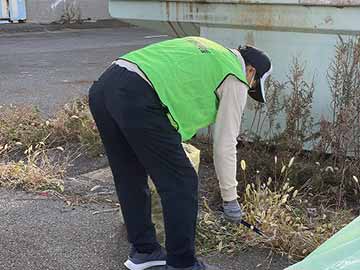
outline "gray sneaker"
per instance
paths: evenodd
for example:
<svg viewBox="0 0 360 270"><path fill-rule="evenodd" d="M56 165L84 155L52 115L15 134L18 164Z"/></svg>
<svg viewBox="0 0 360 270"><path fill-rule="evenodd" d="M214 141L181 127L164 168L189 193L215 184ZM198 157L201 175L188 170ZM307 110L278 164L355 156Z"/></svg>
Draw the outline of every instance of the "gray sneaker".
<svg viewBox="0 0 360 270"><path fill-rule="evenodd" d="M182 268L175 268L170 266L166 266L163 270L221 270L218 267L206 264L205 263L201 261L197 261L194 266L190 267Z"/></svg>
<svg viewBox="0 0 360 270"><path fill-rule="evenodd" d="M166 264L166 253L164 249L160 248L156 250L152 253L151 254L141 253L137 252L136 250L132 248L132 249L129 256L127 261L124 264L128 269L133 270L144 270L152 267L159 266L165 266Z"/></svg>
<svg viewBox="0 0 360 270"><path fill-rule="evenodd" d="M227 202L223 202L224 218L229 221L232 222L236 222L236 223L241 221L242 217L243 214L240 206L237 200L232 200L234 201Z"/></svg>

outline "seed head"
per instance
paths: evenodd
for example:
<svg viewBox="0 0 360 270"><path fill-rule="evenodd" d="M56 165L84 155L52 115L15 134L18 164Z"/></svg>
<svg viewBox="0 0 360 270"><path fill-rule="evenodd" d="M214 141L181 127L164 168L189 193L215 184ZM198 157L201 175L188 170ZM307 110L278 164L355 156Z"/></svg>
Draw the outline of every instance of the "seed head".
<svg viewBox="0 0 360 270"><path fill-rule="evenodd" d="M241 160L241 168L244 172L246 169L246 164L245 160Z"/></svg>
<svg viewBox="0 0 360 270"><path fill-rule="evenodd" d="M288 167L289 168L292 166L295 159L295 157L292 157L289 162Z"/></svg>
<svg viewBox="0 0 360 270"><path fill-rule="evenodd" d="M359 183L359 179L355 176L353 176L354 181L357 183Z"/></svg>

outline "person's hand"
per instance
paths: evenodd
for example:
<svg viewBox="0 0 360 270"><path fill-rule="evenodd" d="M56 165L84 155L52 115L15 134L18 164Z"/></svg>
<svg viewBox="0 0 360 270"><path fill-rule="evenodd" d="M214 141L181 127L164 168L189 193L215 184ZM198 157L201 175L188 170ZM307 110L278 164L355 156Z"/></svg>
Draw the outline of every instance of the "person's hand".
<svg viewBox="0 0 360 270"><path fill-rule="evenodd" d="M242 214L243 216L242 210L239 203L238 204L238 200L235 200L227 202L224 201L223 203L224 217L227 221L231 222L236 223L240 222L242 219Z"/></svg>

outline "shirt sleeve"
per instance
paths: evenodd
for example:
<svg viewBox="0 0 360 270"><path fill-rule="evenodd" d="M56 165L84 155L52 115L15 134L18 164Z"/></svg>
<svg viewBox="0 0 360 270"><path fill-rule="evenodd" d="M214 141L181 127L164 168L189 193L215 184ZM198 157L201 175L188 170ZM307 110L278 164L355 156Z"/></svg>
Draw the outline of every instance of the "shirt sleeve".
<svg viewBox="0 0 360 270"><path fill-rule="evenodd" d="M222 199L225 201L231 201L238 198L237 191L237 187L238 183L236 179L237 161L237 151L236 147L237 143L237 138L240 132L241 120L246 103L248 87L232 75L225 79L217 91L218 96L220 100L214 131L214 163L216 172L220 187Z"/></svg>

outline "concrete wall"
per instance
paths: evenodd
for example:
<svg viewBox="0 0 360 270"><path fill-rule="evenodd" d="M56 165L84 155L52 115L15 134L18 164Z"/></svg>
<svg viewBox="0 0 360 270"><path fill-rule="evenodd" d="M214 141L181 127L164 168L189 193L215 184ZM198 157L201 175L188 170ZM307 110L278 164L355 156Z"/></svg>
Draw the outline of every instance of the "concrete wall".
<svg viewBox="0 0 360 270"><path fill-rule="evenodd" d="M360 35L360 0L206 0L157 0L153 1L135 0L109 0L110 10L112 16L132 24L150 28L175 36L198 35L211 39L231 48L235 48L242 44L249 44L257 46L268 52L272 59L273 65L272 78L281 82L288 82L287 76L290 72L295 56L299 59L300 63L305 65L304 79L309 85L314 78L315 89L311 111L315 123L326 120L332 121L332 94L327 76L331 62L335 59L335 46L339 40L340 34L345 42L350 38L354 38ZM266 106L260 114L253 101L249 98L247 104L247 110L242 120L243 130L249 134L266 135L265 130L272 136L280 131L270 129L269 118L263 116L267 113ZM282 112L276 116L274 126L284 127L286 122L286 115ZM282 92L283 96L291 94L292 88L288 85ZM284 97L279 97L281 103ZM311 148L311 143L305 146Z"/></svg>
<svg viewBox="0 0 360 270"><path fill-rule="evenodd" d="M27 22L44 23L48 23L60 20L61 16L64 14L65 6L71 4L79 8L81 14L81 18L84 19L90 18L94 20L103 19L107 19L111 18L108 11L108 0L26 0L27 18Z"/></svg>

